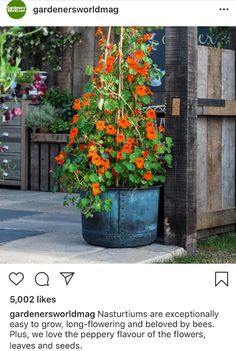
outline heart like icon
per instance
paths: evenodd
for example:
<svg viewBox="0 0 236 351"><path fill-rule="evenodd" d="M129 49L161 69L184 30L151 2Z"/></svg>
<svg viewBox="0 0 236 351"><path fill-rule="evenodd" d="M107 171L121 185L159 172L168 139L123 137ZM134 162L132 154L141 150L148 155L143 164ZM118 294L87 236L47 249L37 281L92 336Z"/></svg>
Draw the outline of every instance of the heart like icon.
<svg viewBox="0 0 236 351"><path fill-rule="evenodd" d="M9 274L9 279L13 284L17 286L18 285L23 281L24 277L23 273L19 272L17 273L13 272Z"/></svg>

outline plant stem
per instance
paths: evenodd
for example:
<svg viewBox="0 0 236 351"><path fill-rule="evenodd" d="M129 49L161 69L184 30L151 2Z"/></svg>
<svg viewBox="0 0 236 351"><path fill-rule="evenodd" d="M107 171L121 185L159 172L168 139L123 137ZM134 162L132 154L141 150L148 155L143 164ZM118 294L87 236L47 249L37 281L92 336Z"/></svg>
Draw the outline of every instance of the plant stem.
<svg viewBox="0 0 236 351"><path fill-rule="evenodd" d="M119 60L118 64L119 72L119 77L118 94L118 98L120 101L121 97L121 93L123 88L123 79L122 66L121 68L123 57L123 37L124 29L125 28L121 27L120 35L119 48ZM119 133L119 125L118 125L121 113L122 113L123 116L123 107L120 111L120 108L118 108L116 116L117 120L116 119L117 125L117 136ZM117 173L116 180L116 187L119 187L119 176Z"/></svg>

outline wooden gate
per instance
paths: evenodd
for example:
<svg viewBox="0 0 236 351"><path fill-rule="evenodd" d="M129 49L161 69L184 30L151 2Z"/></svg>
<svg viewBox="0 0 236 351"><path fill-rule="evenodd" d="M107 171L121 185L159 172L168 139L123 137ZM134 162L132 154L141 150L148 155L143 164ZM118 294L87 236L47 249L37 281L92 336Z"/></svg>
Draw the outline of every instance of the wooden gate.
<svg viewBox="0 0 236 351"><path fill-rule="evenodd" d="M211 48L200 46L198 48L198 109L197 132L197 222L198 236L201 237L228 231L235 229L236 218L235 197L235 120L236 112L235 89L235 52L230 50Z"/></svg>

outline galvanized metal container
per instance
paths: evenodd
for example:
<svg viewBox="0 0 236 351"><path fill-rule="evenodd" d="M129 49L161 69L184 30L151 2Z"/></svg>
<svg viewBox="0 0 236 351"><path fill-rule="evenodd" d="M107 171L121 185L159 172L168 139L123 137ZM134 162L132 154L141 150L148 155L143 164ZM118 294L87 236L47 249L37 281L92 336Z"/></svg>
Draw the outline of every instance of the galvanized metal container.
<svg viewBox="0 0 236 351"><path fill-rule="evenodd" d="M110 212L96 213L93 218L86 219L85 216L82 216L82 231L83 237L87 243L94 245L106 247L117 248L134 247L146 245L153 243L156 239L157 235L158 209L159 204L160 186L143 189L129 189L125 188L109 189L104 193L102 195L103 198L110 198L112 201L112 208Z"/></svg>

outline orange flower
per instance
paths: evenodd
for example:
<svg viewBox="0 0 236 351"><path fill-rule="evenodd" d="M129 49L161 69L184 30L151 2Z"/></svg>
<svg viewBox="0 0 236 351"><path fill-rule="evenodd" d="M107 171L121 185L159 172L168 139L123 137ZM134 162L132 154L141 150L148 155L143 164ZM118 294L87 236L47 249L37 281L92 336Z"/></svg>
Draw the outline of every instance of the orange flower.
<svg viewBox="0 0 236 351"><path fill-rule="evenodd" d="M108 115L112 114L112 111L108 110L104 110L104 113Z"/></svg>
<svg viewBox="0 0 236 351"><path fill-rule="evenodd" d="M96 155L93 156L91 160L92 164L96 165L97 166L103 165L102 164L102 160L100 156L96 154Z"/></svg>
<svg viewBox="0 0 236 351"><path fill-rule="evenodd" d="M136 110L135 108L134 113L137 115L141 114L141 110L137 109Z"/></svg>
<svg viewBox="0 0 236 351"><path fill-rule="evenodd" d="M148 48L148 51L151 52L152 52L153 48L151 44Z"/></svg>
<svg viewBox="0 0 236 351"><path fill-rule="evenodd" d="M152 34L147 34L143 36L143 40L146 41L148 41L150 38L151 40Z"/></svg>
<svg viewBox="0 0 236 351"><path fill-rule="evenodd" d="M123 150L119 151L118 150L116 158L120 160L124 160L124 157L123 159L122 154Z"/></svg>
<svg viewBox="0 0 236 351"><path fill-rule="evenodd" d="M71 139L67 145L67 146L71 146L71 145L75 144L75 139Z"/></svg>
<svg viewBox="0 0 236 351"><path fill-rule="evenodd" d="M133 62L129 64L129 68L134 70L138 70L138 66L137 62L133 61L135 62Z"/></svg>
<svg viewBox="0 0 236 351"><path fill-rule="evenodd" d="M105 69L107 73L112 73L113 71L113 64L107 64Z"/></svg>
<svg viewBox="0 0 236 351"><path fill-rule="evenodd" d="M99 47L103 45L106 41L106 40L105 36L101 36L103 37L98 41L98 45Z"/></svg>
<svg viewBox="0 0 236 351"><path fill-rule="evenodd" d="M139 69L139 66L136 70L138 74L139 73L142 77L143 76L147 75L148 71L147 73L147 68L145 67L140 67Z"/></svg>
<svg viewBox="0 0 236 351"><path fill-rule="evenodd" d="M120 127L125 128L129 127L131 125L129 121L125 118L120 118L118 124Z"/></svg>
<svg viewBox="0 0 236 351"><path fill-rule="evenodd" d="M112 125L108 125L106 128L106 133L112 135L114 135L116 132L116 128Z"/></svg>
<svg viewBox="0 0 236 351"><path fill-rule="evenodd" d="M82 94L82 97L85 98L91 97L94 96L94 93L87 92L87 93Z"/></svg>
<svg viewBox="0 0 236 351"><path fill-rule="evenodd" d="M133 56L129 56L126 60L127 63L130 64L134 63L135 61Z"/></svg>
<svg viewBox="0 0 236 351"><path fill-rule="evenodd" d="M95 34L96 35L94 36L103 35L103 32L101 27L99 26Z"/></svg>
<svg viewBox="0 0 236 351"><path fill-rule="evenodd" d="M98 174L104 174L105 173L105 169L102 167L101 167L97 169Z"/></svg>
<svg viewBox="0 0 236 351"><path fill-rule="evenodd" d="M134 55L138 60L142 60L143 59L145 55L143 51L142 50L138 50L136 51L135 51Z"/></svg>
<svg viewBox="0 0 236 351"><path fill-rule="evenodd" d="M150 140L154 140L156 137L156 131L154 130L149 130L148 132L147 130L146 138Z"/></svg>
<svg viewBox="0 0 236 351"><path fill-rule="evenodd" d="M135 93L139 96L143 96L147 95L147 87L143 86L137 85L135 91Z"/></svg>
<svg viewBox="0 0 236 351"><path fill-rule="evenodd" d="M127 141L128 144L135 144L135 139L133 138L128 138Z"/></svg>
<svg viewBox="0 0 236 351"><path fill-rule="evenodd" d="M100 186L100 184L98 183L92 183L92 192L94 196L95 196L101 193Z"/></svg>
<svg viewBox="0 0 236 351"><path fill-rule="evenodd" d="M150 170L148 171L144 174L143 178L147 181L151 180L153 177L152 173Z"/></svg>
<svg viewBox="0 0 236 351"><path fill-rule="evenodd" d="M113 150L112 148L108 148L104 150L109 154L110 154L114 151Z"/></svg>
<svg viewBox="0 0 236 351"><path fill-rule="evenodd" d="M70 132L70 136L69 134L70 139L74 139L78 134L78 128L73 128Z"/></svg>
<svg viewBox="0 0 236 351"><path fill-rule="evenodd" d="M73 106L74 107L72 108L77 110L81 108L81 101L78 99L77 98L74 102Z"/></svg>
<svg viewBox="0 0 236 351"><path fill-rule="evenodd" d="M119 133L116 138L117 143L123 143L125 139L125 136L121 133Z"/></svg>
<svg viewBox="0 0 236 351"><path fill-rule="evenodd" d="M95 157L93 156L97 155L97 150L95 146L91 146L89 149L88 157Z"/></svg>
<svg viewBox="0 0 236 351"><path fill-rule="evenodd" d="M125 153L129 153L129 155L132 151L132 144L128 143L126 143L125 145L124 143L123 149L121 151Z"/></svg>
<svg viewBox="0 0 236 351"><path fill-rule="evenodd" d="M71 124L76 124L78 120L78 115L74 115L72 120Z"/></svg>
<svg viewBox="0 0 236 351"><path fill-rule="evenodd" d="M113 45L111 44L110 44L105 47L109 50L112 50L113 49Z"/></svg>
<svg viewBox="0 0 236 351"><path fill-rule="evenodd" d="M104 166L105 171L107 171L108 170L110 165L110 161L108 160L104 160L103 158L102 163L103 168Z"/></svg>
<svg viewBox="0 0 236 351"><path fill-rule="evenodd" d="M114 64L114 63L116 59L116 57L115 56L111 56L107 58L107 62L105 63L110 64Z"/></svg>
<svg viewBox="0 0 236 351"><path fill-rule="evenodd" d="M100 74L102 72L103 68L103 64L102 63L98 63L95 67L94 72L96 74Z"/></svg>
<svg viewBox="0 0 236 351"><path fill-rule="evenodd" d="M66 152L62 151L61 151L59 155L55 157L55 162L56 160L57 164L62 165L65 163L66 156Z"/></svg>
<svg viewBox="0 0 236 351"><path fill-rule="evenodd" d="M86 149L86 145L84 144L80 144L80 146L79 147L81 151L84 151Z"/></svg>
<svg viewBox="0 0 236 351"><path fill-rule="evenodd" d="M154 126L152 122L146 122L145 126L146 124L146 128L150 127L154 128Z"/></svg>
<svg viewBox="0 0 236 351"><path fill-rule="evenodd" d="M144 168L144 158L140 157L135 159L135 163L137 168L142 169Z"/></svg>
<svg viewBox="0 0 236 351"><path fill-rule="evenodd" d="M145 157L147 157L149 153L146 149L145 151L142 152L142 155Z"/></svg>
<svg viewBox="0 0 236 351"><path fill-rule="evenodd" d="M148 109L146 112L147 117L151 119L155 119L156 117L156 113L154 109Z"/></svg>
<svg viewBox="0 0 236 351"><path fill-rule="evenodd" d="M130 82L134 82L132 81L136 78L135 77L134 75L128 75L128 76L127 78L128 82L132 83Z"/></svg>
<svg viewBox="0 0 236 351"><path fill-rule="evenodd" d="M143 37L139 36L137 39L137 43L140 44L143 42Z"/></svg>
<svg viewBox="0 0 236 351"><path fill-rule="evenodd" d="M165 131L165 127L160 125L158 128L158 129L160 133L164 133Z"/></svg>
<svg viewBox="0 0 236 351"><path fill-rule="evenodd" d="M86 98L82 103L82 106L89 106L90 104L90 98Z"/></svg>
<svg viewBox="0 0 236 351"><path fill-rule="evenodd" d="M104 130L106 127L104 122L100 120L96 122L96 129L99 130Z"/></svg>

